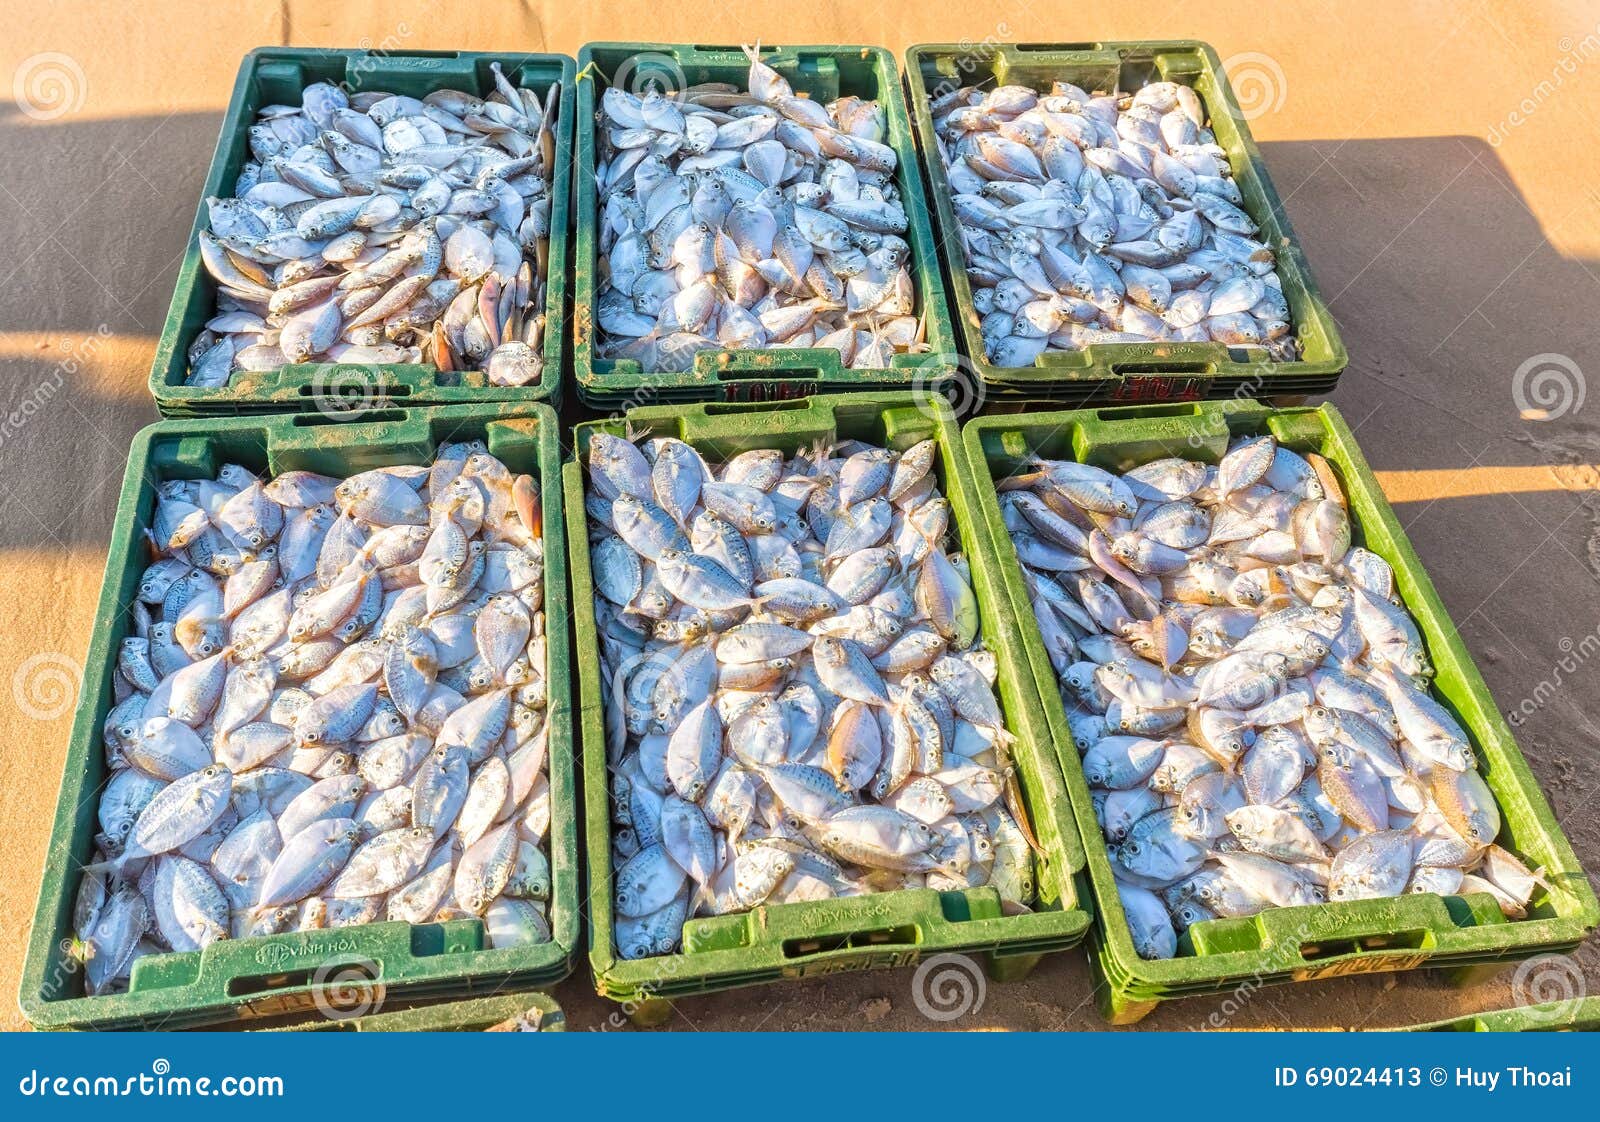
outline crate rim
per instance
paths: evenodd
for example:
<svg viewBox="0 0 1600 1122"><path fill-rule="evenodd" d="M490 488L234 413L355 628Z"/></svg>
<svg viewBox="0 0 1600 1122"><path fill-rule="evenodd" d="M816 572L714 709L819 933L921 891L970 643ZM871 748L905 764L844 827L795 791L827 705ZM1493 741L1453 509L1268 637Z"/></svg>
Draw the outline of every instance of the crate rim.
<svg viewBox="0 0 1600 1122"><path fill-rule="evenodd" d="M694 59L742 53L742 45L622 40L587 41L577 52L577 117L585 122L572 139L577 168L572 203L575 238L570 256L573 276L572 381L582 403L596 410L708 400L743 400L742 392L765 381L778 386L776 392L757 388L755 400L851 392L888 392L920 385L939 389L957 376L960 343L954 330L936 243L935 227L919 172L915 128L905 98L896 57L888 48L863 44L800 44L760 46L763 57L782 61L814 54L835 58L854 56L872 64L882 84L877 101L885 108L889 134L885 142L894 148L909 227L904 237L912 249L912 280L919 297L929 348L918 360L880 369L856 370L838 365L837 353L824 348L719 349L709 364L741 372L737 381L705 380L699 372L596 372L594 355L597 328L588 316L597 296L599 198L595 176L597 149L595 132L597 52L632 51L635 55L668 54L674 63L694 64ZM904 142L892 139L898 128Z"/></svg>
<svg viewBox="0 0 1600 1122"><path fill-rule="evenodd" d="M224 194L223 172L232 144L251 124L244 111L259 64L272 61L353 59L375 56L384 59L517 59L521 65L556 66L562 91L562 111L556 126L557 165L551 182L552 204L549 264L544 311L547 325L541 352L545 363L538 382L524 387L437 385L441 372L429 364L314 363L301 365L328 368L330 380L350 377L370 379L360 384L401 387L408 392L391 398L382 388L378 395L397 408L497 402L508 404L542 401L559 404L564 384L569 288L573 114L567 105L576 70L572 56L556 52L482 51L261 45L243 54L207 167L147 379L148 389L163 418L313 411L339 395L313 392L318 384L282 386L276 370L262 375L271 385L239 392L232 386L210 389L184 384L189 339L181 336L185 308L190 301L204 298L195 290L205 284L199 252L199 234L209 227L205 198Z"/></svg>
<svg viewBox="0 0 1600 1122"><path fill-rule="evenodd" d="M89 772L99 754L101 697L109 695L116 655L110 644L96 660L95 636L110 636L126 624L127 608L117 595L118 573L137 564L138 507L154 482L148 474L152 451L160 441L212 437L279 424L297 428L316 414L280 413L246 417L218 415L164 419L145 426L134 436L118 502L92 633L57 795L38 895L18 987L18 1004L29 1024L38 1029L140 1028L148 1019L167 1017L186 1027L227 1024L249 1016L250 997L311 996L316 985L273 987L240 1001L217 991L216 976L205 969L211 949L163 958L186 958L199 964L187 985L154 987L141 992L46 999L51 945L71 934L57 928L57 916L68 919L77 882L70 867L77 809L98 796L99 784L90 785ZM569 684L573 672L565 601L566 581L565 525L561 511L559 421L547 402L483 403L384 409L381 424L392 430L433 419L466 423L532 420L538 424L537 451L545 529L546 628L558 646L551 656L551 686ZM580 935L581 863L578 859L576 773L571 692L552 688L547 713L551 739L547 768L552 800L549 855L553 873L564 870L565 893L553 885L550 912L552 938L525 970L524 985L552 986L572 973ZM431 956L442 962L472 957L478 970L416 980L375 979L397 994L421 996L495 972L493 959L484 970L482 956L512 956L534 948L516 947ZM217 947L313 946L323 930L218 942ZM161 999L203 987L210 1001L202 1007L167 1008ZM413 926L386 922L335 930L382 938ZM369 423L355 418L314 419L316 426L350 428ZM568 814L557 814L557 799L568 807Z"/></svg>
<svg viewBox="0 0 1600 1122"><path fill-rule="evenodd" d="M1044 665L1034 656L1035 689L1047 715L1084 840L1089 877L1097 915L1094 959L1101 984L1115 983L1120 992L1155 1001L1222 991L1231 983L1258 977L1265 982L1289 979L1294 964L1265 939L1259 948L1146 961L1135 950L1076 749L1058 714L1064 714L1054 678L1043 680ZM1516 946L1482 948L1480 958L1513 959L1579 943L1600 921L1600 905L1503 716L1496 708L1476 664L1457 633L1442 637L1462 668L1465 691L1475 697L1497 745L1508 745L1512 753L1503 764L1558 854L1564 857L1574 872L1567 887L1574 901L1571 914L1514 921L1501 927L1536 936ZM999 511L992 480L982 443L984 433L1044 424L1066 428L1077 419L1135 419L1145 416L1198 421L1209 415L1255 417L1263 423L1281 415L1316 415L1323 418L1330 434L1346 443L1358 472L1341 471L1348 489L1351 474L1371 473L1341 413L1331 404L1273 409L1256 402L1211 401L1166 405L1097 407L978 417L963 427L963 442L985 516L997 519ZM1026 601L1018 602L1021 568L1011 544L992 541L986 558L1002 570L1001 586L1012 596L1013 615L1031 653L1043 650ZM1315 971L1336 972L1340 964L1427 959L1410 965L1444 965L1475 949L1423 955L1428 948L1353 951L1300 964ZM1329 917L1319 928L1333 927L1332 919L1357 916L1391 900L1339 902L1268 910L1260 915ZM1378 490L1375 506L1386 530L1416 556L1386 500ZM1402 561L1420 590L1448 617L1423 565ZM1478 723L1465 721L1481 757L1485 752ZM1398 901L1447 899L1429 894L1399 897ZM1204 978L1196 978L1195 963L1211 966ZM1430 649L1439 644L1419 620ZM1477 925L1462 931L1488 930ZM1193 413L1173 413L1180 406ZM1506 812L1499 792L1495 800Z"/></svg>
<svg viewBox="0 0 1600 1122"><path fill-rule="evenodd" d="M1166 381L1195 386L1199 396L1218 396L1223 382L1242 378L1260 394L1306 392L1295 385L1334 380L1348 367L1349 355L1336 321L1320 291L1250 127L1241 112L1218 52L1208 41L1194 38L1157 39L1054 43L1042 42L987 44L931 42L912 44L904 53L904 80L951 310L951 319L965 358L984 384L1023 396L1096 400L1122 395L1128 386ZM1180 52L1198 53L1225 101L1223 108L1235 122L1239 141L1237 158L1261 185L1269 220L1278 227L1279 271L1291 270L1304 288L1306 309L1327 335L1329 352L1324 358L1280 363L1229 359L1227 347L1211 344L1099 344L1065 355L1083 355L1087 364L1073 367L997 367L988 361L972 313L972 287L963 261L958 261L945 236L956 225L948 179L935 143L927 89L922 70L923 59L950 54L1013 58L1023 53L1090 58ZM1147 372L1119 373L1112 368L1129 355ZM1172 394L1157 386L1151 400L1193 398L1197 393ZM1173 347L1196 347L1195 356L1164 354ZM1261 216L1250 209L1251 217L1266 226ZM1296 327L1308 317L1296 317Z"/></svg>
<svg viewBox="0 0 1600 1122"><path fill-rule="evenodd" d="M782 980L794 975L788 970L763 966L741 976L738 963L753 946L675 954L629 961L617 956L611 929L609 791L603 781L606 774L604 732L597 727L601 709L599 676L585 663L581 665L578 742L585 780L586 866L589 884L589 958L597 994L620 1002L710 992ZM577 602L591 587L581 456L588 434L601 429L718 416L723 420L800 409L812 417L850 407L917 408L927 413L944 445L953 477L945 480L954 523L958 504L964 508L960 519L970 525L971 548L982 542L960 455L959 430L947 401L906 392L820 394L796 402L733 404L703 402L635 410L623 417L588 421L574 427L573 453L564 465L577 643L582 646L594 628L593 612ZM1059 878L1057 907L1031 916L1060 918L1049 945L1036 953L1052 953L1078 945L1092 923L1092 902L1083 887L1084 851L1076 822L1064 806L1051 807L1059 850L1052 873ZM985 642L1005 646L1004 660L1016 667L1017 709L1028 698L1029 679L1005 620L985 616ZM1064 796L1055 762L1042 750L1047 733L1029 718L1019 732L1030 740L1036 766L1050 770L1040 781L1059 802ZM980 940L956 946L913 944L898 966L940 951L967 953L1000 952L1028 936L1020 931L1015 940ZM771 915L792 916L823 913L802 911L847 903L835 900L816 903L766 906L739 914L753 927L766 927ZM932 889L883 893L870 898L891 912L901 902L938 896ZM843 948L813 956L813 962L862 952ZM1034 953L1028 946L1013 946L1014 954ZM1033 810L1036 832L1040 810Z"/></svg>

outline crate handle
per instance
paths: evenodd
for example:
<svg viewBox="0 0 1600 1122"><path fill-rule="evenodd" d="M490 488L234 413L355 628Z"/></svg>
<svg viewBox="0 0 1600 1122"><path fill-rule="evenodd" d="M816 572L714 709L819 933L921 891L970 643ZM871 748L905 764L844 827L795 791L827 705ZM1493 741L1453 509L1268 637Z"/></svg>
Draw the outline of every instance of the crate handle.
<svg viewBox="0 0 1600 1122"><path fill-rule="evenodd" d="M764 907L748 914L749 930L763 941L777 941L788 962L854 954L880 947L917 947L926 941L928 931L948 920L943 893L922 888L877 898L860 897L850 905L818 908ZM990 887L949 894L956 902L976 920L1000 915L998 896Z"/></svg>
<svg viewBox="0 0 1600 1122"><path fill-rule="evenodd" d="M1258 918L1264 945L1280 947L1304 962L1313 963L1354 954L1378 954L1422 950L1433 944L1436 932L1455 928L1438 895L1409 894L1384 900L1356 901L1279 909L1262 913Z"/></svg>
<svg viewBox="0 0 1600 1122"><path fill-rule="evenodd" d="M841 368L839 351L829 348L792 348L791 349L703 351L695 359L695 374L721 382L767 379L810 386L819 381L839 378Z"/></svg>
<svg viewBox="0 0 1600 1122"><path fill-rule="evenodd" d="M404 971L407 965L437 956L474 952L484 949L483 928L479 920L414 925L384 921L353 929L337 928L216 942L196 954L157 956L148 962L155 970L135 973L134 990L168 988L178 982L219 985L228 998L244 998L290 990L311 994L344 985L357 986L375 984Z"/></svg>
<svg viewBox="0 0 1600 1122"><path fill-rule="evenodd" d="M1176 362L1164 363L1155 361L1144 362L1113 362L1111 366L1112 372L1119 376L1168 376L1188 374L1195 375L1207 375L1215 373L1215 364L1207 361Z"/></svg>
<svg viewBox="0 0 1600 1122"><path fill-rule="evenodd" d="M758 447L763 439L770 441L775 434L757 421L757 417L779 413L784 414L785 435L791 435L796 427L807 430L818 430L817 435L831 433L835 426L834 415L825 397L811 396L767 402L732 401L706 403L681 415L682 438L691 443L724 440L751 442L750 447Z"/></svg>
<svg viewBox="0 0 1600 1122"><path fill-rule="evenodd" d="M1156 454L1179 455L1192 459L1219 460L1235 432L1262 428L1272 411L1254 400L1134 406L1098 409L1077 423L1073 446L1078 455L1096 463L1122 456L1124 447L1130 445L1151 453L1142 459L1155 458Z"/></svg>
<svg viewBox="0 0 1600 1122"><path fill-rule="evenodd" d="M1234 418L1254 423L1265 423L1276 411L1255 399L1244 398L1235 400L1210 401L1102 407L1094 410L1094 414L1101 424L1120 424L1159 417L1214 418L1223 423Z"/></svg>
<svg viewBox="0 0 1600 1122"><path fill-rule="evenodd" d="M226 989L228 997L253 997L287 989L303 989L312 994L355 988L371 989L381 985L383 976L382 963L369 959L352 960L337 964L332 971L337 977L331 977L329 964L308 965L279 971L237 975L228 981Z"/></svg>
<svg viewBox="0 0 1600 1122"><path fill-rule="evenodd" d="M235 385L243 383L259 388L274 386L293 392L302 398L352 401L368 405L390 398L407 398L431 388L466 384L472 372L442 372L430 364L307 363L286 365L267 373L235 375Z"/></svg>
<svg viewBox="0 0 1600 1122"><path fill-rule="evenodd" d="M378 49L370 49L364 52L367 57L375 57L403 64L410 65L412 60L427 60L460 58L460 51L413 49L402 54Z"/></svg>
<svg viewBox="0 0 1600 1122"><path fill-rule="evenodd" d="M419 456L431 456L433 443L426 414L413 409L390 407L374 409L356 409L345 413L335 410L293 414L285 426L275 426L267 435L268 460L275 472L297 466L330 474L350 474L346 471L331 471L338 458L346 457L353 451L361 452L366 467L412 462Z"/></svg>
<svg viewBox="0 0 1600 1122"><path fill-rule="evenodd" d="M1095 357L1106 357L1113 373L1119 376L1168 374L1214 375L1219 363L1230 361L1230 350L1225 344L1212 342L1203 343L1094 344L1088 349L1100 351Z"/></svg>
<svg viewBox="0 0 1600 1122"><path fill-rule="evenodd" d="M319 429L344 426L390 424L403 422L414 414L401 407L378 409L352 410L347 413L337 410L293 415L290 423L294 429ZM300 443L292 438L280 439L280 443ZM322 445L329 442L325 438L318 438L315 442Z"/></svg>
<svg viewBox="0 0 1600 1122"><path fill-rule="evenodd" d="M411 51L395 53L372 50L352 57L349 64L349 82L354 87L381 85L386 75L402 74L414 80L419 79L434 88L452 85L487 93L487 74L480 75L473 59L464 57L457 51ZM514 73L515 63L506 58L508 74Z"/></svg>
<svg viewBox="0 0 1600 1122"><path fill-rule="evenodd" d="M812 405L806 398L798 398L775 403L739 402L734 401L705 403L700 409L704 416L716 416L739 415L762 412L806 410Z"/></svg>
<svg viewBox="0 0 1600 1122"><path fill-rule="evenodd" d="M745 58L743 48L738 45L728 44L694 44L692 49L696 51L711 54L732 54ZM777 54L782 48L769 44L759 46L760 55Z"/></svg>
<svg viewBox="0 0 1600 1122"><path fill-rule="evenodd" d="M1305 940L1299 944L1299 956L1307 962L1315 962L1357 954L1421 950L1429 944L1431 933L1425 929L1410 929L1397 932L1378 932L1363 934L1345 934L1327 939Z"/></svg>

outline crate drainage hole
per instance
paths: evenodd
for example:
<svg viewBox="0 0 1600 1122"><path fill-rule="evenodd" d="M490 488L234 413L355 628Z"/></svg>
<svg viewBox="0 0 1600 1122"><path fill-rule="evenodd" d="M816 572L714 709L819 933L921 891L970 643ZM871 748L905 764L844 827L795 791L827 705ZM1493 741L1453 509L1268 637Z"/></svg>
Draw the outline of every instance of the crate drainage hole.
<svg viewBox="0 0 1600 1122"><path fill-rule="evenodd" d="M369 395L376 394L397 398L408 397L412 387L402 384L387 384L377 383L369 385L357 383L341 383L337 381L327 384L315 383L298 386L298 392L301 397L325 397L336 403L347 401L352 405L360 405L368 401Z"/></svg>
<svg viewBox="0 0 1600 1122"><path fill-rule="evenodd" d="M326 975L326 965L277 973L243 976L228 980L227 992L230 997L248 996L288 988L305 986L319 981L318 974ZM379 968L373 963L352 961L340 964L336 972L338 986L348 991L352 987L364 988L378 982Z"/></svg>
<svg viewBox="0 0 1600 1122"><path fill-rule="evenodd" d="M760 403L726 403L712 402L704 405L704 413L711 416L722 415L734 415L748 412L760 405ZM772 402L760 407L765 411L807 409L810 405L804 398Z"/></svg>
<svg viewBox="0 0 1600 1122"><path fill-rule="evenodd" d="M868 948L882 946L916 944L918 937L917 929L913 926L901 926L836 935L786 939L783 944L784 955L788 958L795 958L841 950Z"/></svg>
<svg viewBox="0 0 1600 1122"><path fill-rule="evenodd" d="M1299 950L1302 958L1309 961L1367 952L1408 949L1414 950L1423 948L1427 933L1420 930L1387 934L1382 934L1301 944Z"/></svg>
<svg viewBox="0 0 1600 1122"><path fill-rule="evenodd" d="M1198 362L1146 363L1133 363L1129 362L1113 363L1111 368L1113 373L1119 375L1158 375L1207 374L1212 373L1211 365L1203 360Z"/></svg>
<svg viewBox="0 0 1600 1122"><path fill-rule="evenodd" d="M351 410L352 417L371 423L397 422L405 420L408 413L399 409L369 411ZM295 416L292 423L296 427L311 427L342 424L347 422L335 412L331 415L319 414L301 414Z"/></svg>

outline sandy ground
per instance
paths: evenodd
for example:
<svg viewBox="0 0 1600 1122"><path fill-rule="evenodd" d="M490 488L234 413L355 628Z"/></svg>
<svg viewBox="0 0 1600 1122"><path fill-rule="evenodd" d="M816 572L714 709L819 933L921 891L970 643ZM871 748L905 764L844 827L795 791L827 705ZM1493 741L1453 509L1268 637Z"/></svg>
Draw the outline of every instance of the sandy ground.
<svg viewBox="0 0 1600 1122"><path fill-rule="evenodd" d="M1600 35L1593 3L1265 3L1214 0L1202 5L1002 0L969 11L869 0L743 4L737 25L723 3L454 5L434 2L247 5L235 11L187 0L120 6L79 3L12 5L0 54L0 91L11 75L14 106L0 105L0 227L8 233L0 270L0 705L6 731L0 773L0 1026L21 1024L13 1002L119 481L131 434L156 416L145 389L148 366L239 55L260 44L568 51L594 38L873 43L899 51L916 41L1208 38L1229 63L1271 170L1347 341L1352 361L1333 399L1349 418L1504 710L1527 711L1520 740L1586 866L1600 870L1600 832L1592 802L1600 785L1600 682L1591 667L1557 662L1600 622L1595 587L1600 575L1600 406L1583 407L1583 371L1600 367L1593 308L1600 293L1600 149L1594 145ZM1217 1014L1232 1027L1393 1026L1512 1003L1508 976L1459 990L1425 972L1257 990L1226 1010L1218 997L1169 1003L1141 1027L1194 1028ZM832 978L682 1001L670 1022L677 1027L741 1029L926 1028L913 1000L911 971ZM1096 1028L1083 955L1047 959L1024 983L989 986L981 1008L950 1024L971 1028ZM575 1027L605 1026L614 1007L593 997L583 972L556 990ZM1600 955L1592 941L1576 955L1591 992L1600 992Z"/></svg>

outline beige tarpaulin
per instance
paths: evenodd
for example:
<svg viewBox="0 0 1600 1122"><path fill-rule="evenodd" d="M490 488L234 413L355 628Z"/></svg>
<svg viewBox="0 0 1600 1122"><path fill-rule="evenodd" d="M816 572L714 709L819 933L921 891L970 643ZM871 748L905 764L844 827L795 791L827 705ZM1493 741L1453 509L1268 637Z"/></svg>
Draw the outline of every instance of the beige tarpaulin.
<svg viewBox="0 0 1600 1122"><path fill-rule="evenodd" d="M1239 83L1270 168L1350 349L1351 367L1335 396L1400 505L1399 511L1504 709L1540 697L1518 735L1589 868L1600 868L1600 828L1587 808L1600 783L1600 755L1585 710L1600 716L1600 686L1580 672L1553 694L1537 690L1561 655L1560 638L1591 632L1599 621L1600 511L1591 492L1600 406L1532 400L1515 392L1556 355L1573 371L1600 369L1594 308L1600 296L1599 26L1594 4L1211 1L1192 5L1010 0L974 5L818 0L808 3L447 3L442 0L231 5L168 0L159 4L11 3L0 40L0 96L16 103L0 113L0 459L0 919L0 1025L20 1024L13 1001L109 528L130 435L155 416L145 391L149 361L240 55L260 44L570 52L588 40L858 42L895 49L926 41L1019 42L1198 37L1212 41ZM1458 993L1426 978L1360 978L1250 993L1226 1019L1231 1026L1408 1023L1510 1002L1505 979ZM680 1027L921 1027L904 973L835 978L681 1003ZM1096 1023L1081 953L1046 961L1026 984L990 988L985 1006L959 1027L1089 1027ZM611 1009L589 997L583 969L559 994L576 1028L597 1022ZM1145 1024L1184 1028L1209 1022L1220 998L1167 1006ZM1591 948L1578 957L1596 989L1600 959Z"/></svg>

